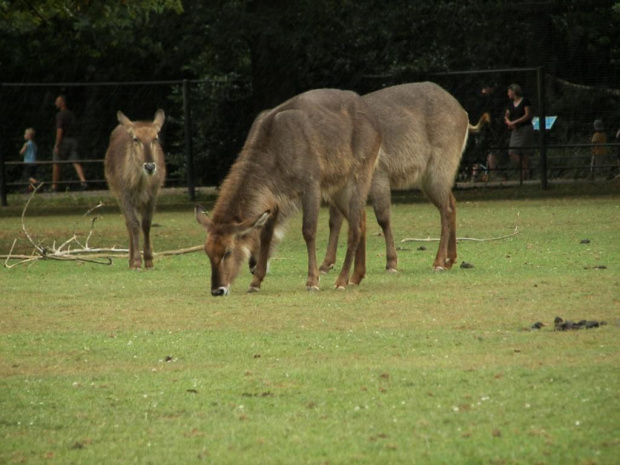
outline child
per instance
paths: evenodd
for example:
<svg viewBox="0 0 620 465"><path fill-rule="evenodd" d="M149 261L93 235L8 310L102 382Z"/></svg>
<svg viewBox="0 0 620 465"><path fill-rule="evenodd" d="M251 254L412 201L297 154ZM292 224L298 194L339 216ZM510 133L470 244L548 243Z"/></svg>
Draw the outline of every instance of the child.
<svg viewBox="0 0 620 465"><path fill-rule="evenodd" d="M24 159L24 163L26 163L24 170L25 177L27 177L29 183L29 191L32 191L38 182L36 178L36 170L37 172L36 160L38 148L34 141L35 131L31 127L25 130L24 138L26 141L20 151L20 155L23 155Z"/></svg>
<svg viewBox="0 0 620 465"><path fill-rule="evenodd" d="M594 179L597 172L601 173L601 166L606 163L607 147L603 145L601 146L593 146L591 149L591 160L590 175L591 179ZM596 119L593 124L595 132L592 138L591 144L607 144L607 137L605 131L604 125L602 120Z"/></svg>

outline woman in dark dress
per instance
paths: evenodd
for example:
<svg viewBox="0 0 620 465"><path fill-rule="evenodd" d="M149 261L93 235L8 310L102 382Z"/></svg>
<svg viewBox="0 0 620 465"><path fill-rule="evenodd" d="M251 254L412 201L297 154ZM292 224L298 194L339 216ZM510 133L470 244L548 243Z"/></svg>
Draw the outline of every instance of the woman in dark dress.
<svg viewBox="0 0 620 465"><path fill-rule="evenodd" d="M521 166L522 179L529 179L529 156L532 152L535 144L534 131L531 121L533 117L532 107L529 99L523 96L521 88L518 84L511 84L508 89L508 97L511 101L506 110L504 121L511 131L509 154L510 159Z"/></svg>

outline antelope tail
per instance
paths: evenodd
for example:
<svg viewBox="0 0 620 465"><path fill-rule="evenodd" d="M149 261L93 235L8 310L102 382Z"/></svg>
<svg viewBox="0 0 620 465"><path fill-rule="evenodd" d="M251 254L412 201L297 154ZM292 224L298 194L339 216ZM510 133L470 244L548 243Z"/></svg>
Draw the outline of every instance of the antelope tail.
<svg viewBox="0 0 620 465"><path fill-rule="evenodd" d="M491 119L490 114L485 112L480 118L476 125L469 124L469 132L476 133L480 131L482 127L485 123L490 123Z"/></svg>

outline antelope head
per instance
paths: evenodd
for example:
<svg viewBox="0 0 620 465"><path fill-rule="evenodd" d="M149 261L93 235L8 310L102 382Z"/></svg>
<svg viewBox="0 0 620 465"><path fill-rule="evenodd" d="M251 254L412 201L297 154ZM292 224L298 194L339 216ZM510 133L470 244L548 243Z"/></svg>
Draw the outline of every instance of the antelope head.
<svg viewBox="0 0 620 465"><path fill-rule="evenodd" d="M164 122L165 116L163 110L158 109L152 122L133 122L120 111L117 114L118 121L127 131L132 140L133 148L132 152L136 160L142 167L143 172L147 176L151 176L155 174L157 170L157 161L156 154L159 149L159 133Z"/></svg>
<svg viewBox="0 0 620 465"><path fill-rule="evenodd" d="M207 236L204 247L211 264L211 295L216 296L224 296L229 294L231 285L237 275L242 264L246 262L251 252L251 233L265 224L270 216L270 211L264 212L257 216L238 223L229 223L223 224L217 223L210 219L202 206L198 205L194 208L197 221L207 230Z"/></svg>

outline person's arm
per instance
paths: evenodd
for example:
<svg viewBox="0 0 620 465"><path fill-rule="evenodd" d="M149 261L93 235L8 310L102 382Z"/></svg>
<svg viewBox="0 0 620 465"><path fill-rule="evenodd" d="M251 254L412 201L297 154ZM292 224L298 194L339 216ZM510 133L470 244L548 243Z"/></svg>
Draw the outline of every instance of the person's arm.
<svg viewBox="0 0 620 465"><path fill-rule="evenodd" d="M25 154L28 144L28 142L25 142L22 148L21 148L19 153L23 156Z"/></svg>
<svg viewBox="0 0 620 465"><path fill-rule="evenodd" d="M59 127L58 127L56 131L56 140L54 148L54 152L57 153L59 149L59 145L61 144L63 137L63 129Z"/></svg>
<svg viewBox="0 0 620 465"><path fill-rule="evenodd" d="M510 124L510 110L506 108L504 116L504 120L505 124L510 128L508 129L512 129L512 127Z"/></svg>
<svg viewBox="0 0 620 465"><path fill-rule="evenodd" d="M533 118L531 107L527 105L524 109L524 115L521 117L515 120L511 121L508 120L506 121L509 127L514 127L519 124L525 122L529 121Z"/></svg>

